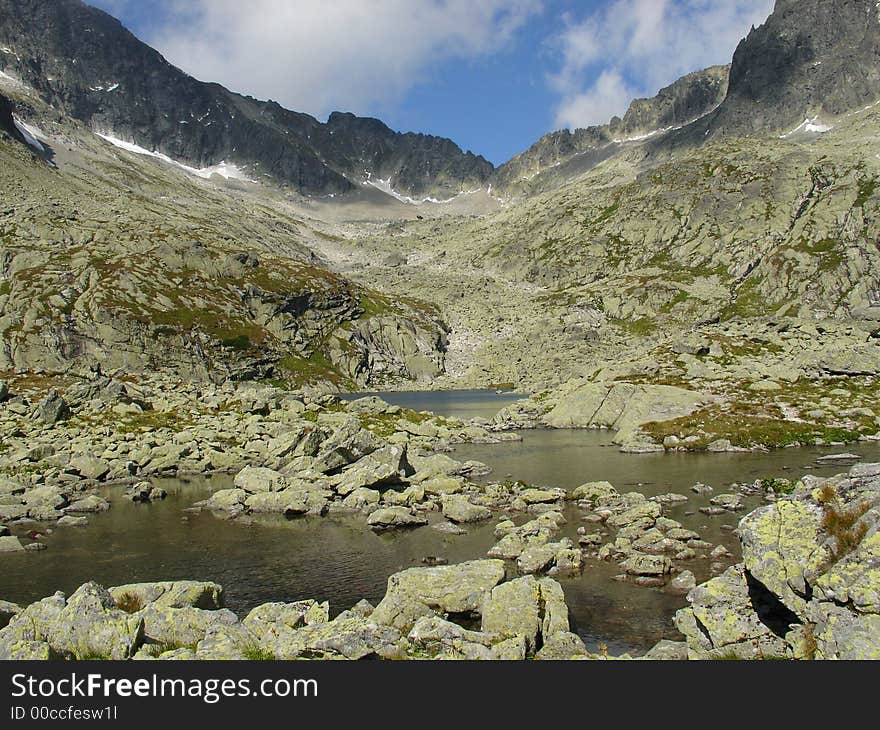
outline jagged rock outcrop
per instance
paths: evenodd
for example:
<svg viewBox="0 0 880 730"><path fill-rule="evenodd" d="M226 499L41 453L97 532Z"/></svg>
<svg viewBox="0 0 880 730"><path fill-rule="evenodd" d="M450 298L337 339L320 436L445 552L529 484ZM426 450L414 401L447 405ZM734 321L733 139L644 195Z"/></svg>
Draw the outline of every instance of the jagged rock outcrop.
<svg viewBox="0 0 880 730"><path fill-rule="evenodd" d="M0 602L0 615L10 623L0 630L0 659L198 659L202 660L387 659L438 659L523 660L527 658L558 659L589 658L581 639L569 631L569 613L562 587L554 579L527 577L505 583L502 561L478 561L454 566L411 569L390 577L386 597L375 609L365 600L330 620L328 604L312 600L258 605L242 620L214 600L220 586L187 582L128 585L105 590L93 583L85 584L68 599L61 593L24 608ZM479 630L464 628L474 617L483 624Z"/></svg>
<svg viewBox="0 0 880 730"><path fill-rule="evenodd" d="M807 120L830 121L835 117L872 105L880 99L880 10L872 0L847 0L843 2L828 2L824 0L777 0L773 13L763 25L751 31L736 50L730 71L729 92L718 112L694 127L693 134L697 139L707 128L710 136L789 132Z"/></svg>
<svg viewBox="0 0 880 730"><path fill-rule="evenodd" d="M341 194L358 188L368 170L374 179L389 180L392 188L404 195L450 197L483 184L494 168L484 158L464 152L450 140L425 135L396 133L377 120L336 113L324 124L308 115L290 111L271 101L263 102L228 91L220 85L197 81L166 61L160 54L137 39L111 16L78 0L4 0L0 5L0 46L9 50L0 54L0 67L35 89L44 100L98 131L167 155L198 169L226 162L247 168L250 178L265 173L305 194Z"/></svg>
<svg viewBox="0 0 880 730"><path fill-rule="evenodd" d="M880 659L880 572L877 567L880 556L880 465L866 464L853 467L848 474L825 480L805 476L792 495L753 512L742 520L737 530L743 547L743 562L688 593L689 607L676 614L676 625L687 638L690 658L719 658Z"/></svg>
<svg viewBox="0 0 880 730"><path fill-rule="evenodd" d="M493 184L501 190L513 191L529 188L529 180L547 170L569 162L574 163L573 158L582 158L577 165L572 164L572 172L581 172L615 154L622 142L648 137L688 124L714 110L726 97L729 66L715 66L685 76L659 91L654 98L634 100L623 118L615 117L606 125L553 132L543 137L530 148L498 168L493 177Z"/></svg>

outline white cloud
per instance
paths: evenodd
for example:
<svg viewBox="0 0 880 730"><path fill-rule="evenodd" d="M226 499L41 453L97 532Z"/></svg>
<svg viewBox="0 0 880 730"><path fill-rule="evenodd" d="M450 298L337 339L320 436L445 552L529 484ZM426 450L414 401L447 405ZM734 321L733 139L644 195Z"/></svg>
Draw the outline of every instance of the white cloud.
<svg viewBox="0 0 880 730"><path fill-rule="evenodd" d="M622 115L633 98L653 96L661 88L687 73L713 65L729 62L738 43L748 32L751 26L763 23L773 9L774 0L615 0L602 9L580 21L566 15L566 27L557 42L562 58L559 70L550 77L550 85L561 97L556 112L557 126L573 128L606 123L613 115Z"/></svg>
<svg viewBox="0 0 880 730"><path fill-rule="evenodd" d="M287 107L323 118L330 110L349 110L361 113L376 113L387 108L418 82L432 65L451 58L475 58L497 51L510 42L515 31L542 8L539 0L325 0L172 0L170 22L153 32L149 40L173 63L198 78L219 82L232 89L261 98L272 98Z"/></svg>

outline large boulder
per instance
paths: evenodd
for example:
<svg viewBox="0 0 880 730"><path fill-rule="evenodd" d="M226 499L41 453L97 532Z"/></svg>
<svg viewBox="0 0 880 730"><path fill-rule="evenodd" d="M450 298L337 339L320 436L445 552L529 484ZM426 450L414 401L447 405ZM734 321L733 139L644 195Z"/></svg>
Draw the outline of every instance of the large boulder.
<svg viewBox="0 0 880 730"><path fill-rule="evenodd" d="M236 475L233 486L251 494L282 491L287 485L284 475L276 471L267 468L247 466Z"/></svg>
<svg viewBox="0 0 880 730"><path fill-rule="evenodd" d="M675 617L675 625L686 638L688 645L689 658L717 658L731 656L744 659L790 657L790 648L785 640L763 622L756 611L746 574L742 564L731 567L721 575L694 589L688 596L691 607L679 610Z"/></svg>
<svg viewBox="0 0 880 730"><path fill-rule="evenodd" d="M69 417L70 413L69 407L62 395L57 389L53 389L37 406L36 411L36 415L37 419L48 425L53 425Z"/></svg>
<svg viewBox="0 0 880 730"><path fill-rule="evenodd" d="M349 418L342 423L327 440L321 444L321 448L316 457L314 468L319 472L330 473L355 462L372 453L382 447L382 443L379 438L369 431L363 428L359 419L355 418Z"/></svg>
<svg viewBox="0 0 880 730"><path fill-rule="evenodd" d="M337 492L342 496L346 496L358 488L374 488L399 484L413 471L407 459L407 448L405 444L391 444L375 451L351 465L339 478L335 486Z"/></svg>
<svg viewBox="0 0 880 730"><path fill-rule="evenodd" d="M500 585L486 595L481 606L482 631L509 637L519 636L526 639L529 653L536 651L542 638L546 639L560 631L569 631L568 611L561 585L549 578L536 579L532 574Z"/></svg>
<svg viewBox="0 0 880 730"><path fill-rule="evenodd" d="M0 659L21 658L32 652L41 659L46 652L52 657L66 657L80 659L128 659L137 651L143 639L143 620L119 610L109 592L93 582L82 585L68 600L60 593L29 606L13 617L5 628L0 631Z"/></svg>
<svg viewBox="0 0 880 730"><path fill-rule="evenodd" d="M129 584L108 588L110 594L117 603L121 601L138 602L142 606L149 604L164 608L182 608L191 607L208 610L215 610L223 607L223 587L213 582L182 581L147 583Z"/></svg>
<svg viewBox="0 0 880 730"><path fill-rule="evenodd" d="M504 579L505 568L502 560L482 560L447 566L409 569L393 575L389 578L386 594L371 616L371 620L379 624L393 627L404 633L409 632L422 616L461 614L478 611L488 593Z"/></svg>
<svg viewBox="0 0 880 730"><path fill-rule="evenodd" d="M406 507L398 506L394 506L377 509L368 516L367 521L368 525L378 530L397 528L406 528L425 526L429 522L424 516L415 513Z"/></svg>
<svg viewBox="0 0 880 730"><path fill-rule="evenodd" d="M807 584L829 559L831 553L820 538L823 511L820 506L802 501L786 499L756 510L745 517L740 523L738 530L743 552L743 561L750 574L792 610L798 613L804 609L809 591Z"/></svg>
<svg viewBox="0 0 880 730"><path fill-rule="evenodd" d="M204 639L210 628L235 626L240 623L238 617L227 609L211 610L204 610L191 607L183 607L175 608L153 604L149 604L135 615L143 619L144 638L151 643L162 645L169 648L188 648L193 649Z"/></svg>
<svg viewBox="0 0 880 730"><path fill-rule="evenodd" d="M449 520L456 523L467 523L476 522L488 519L492 516L491 510L483 506L475 505L469 501L467 497L460 495L447 494L442 497L442 511L444 516Z"/></svg>
<svg viewBox="0 0 880 730"><path fill-rule="evenodd" d="M291 516L308 514L310 508L305 493L296 490L284 489L283 491L273 492L260 492L250 495L245 502L246 509L254 513L276 513Z"/></svg>

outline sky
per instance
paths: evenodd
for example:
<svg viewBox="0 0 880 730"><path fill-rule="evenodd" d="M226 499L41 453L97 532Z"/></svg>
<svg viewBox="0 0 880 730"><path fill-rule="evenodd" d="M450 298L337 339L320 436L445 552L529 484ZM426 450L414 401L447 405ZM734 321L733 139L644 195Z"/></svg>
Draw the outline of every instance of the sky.
<svg viewBox="0 0 880 730"><path fill-rule="evenodd" d="M172 63L201 80L219 82L234 91L276 101L289 109L309 113L323 121L334 109L379 118L395 130L442 135L500 165L551 131L607 123L613 115L623 116L632 99L651 96L686 73L730 61L738 42L771 14L774 0L369 0L87 0L119 18L137 36L159 50Z"/></svg>

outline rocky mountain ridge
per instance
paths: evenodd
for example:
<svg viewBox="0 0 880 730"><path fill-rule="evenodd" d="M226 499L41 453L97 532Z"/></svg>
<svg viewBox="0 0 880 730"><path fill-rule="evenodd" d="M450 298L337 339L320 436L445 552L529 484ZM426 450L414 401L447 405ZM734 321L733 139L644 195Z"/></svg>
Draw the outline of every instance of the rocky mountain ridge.
<svg viewBox="0 0 880 730"><path fill-rule="evenodd" d="M94 130L165 155L196 168L209 168L224 161L246 169L247 177L267 176L303 194L324 195L356 191L368 177L387 181L391 188L403 195L415 197L451 197L464 190L480 187L493 171L493 165L480 157L463 152L450 140L425 135L396 133L379 121L336 112L324 124L306 114L289 111L273 101L263 102L231 92L217 84L199 82L167 62L159 53L137 39L109 15L78 0L2 0L0 10L0 70L34 88L41 98Z"/></svg>

